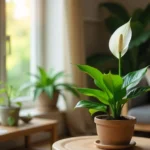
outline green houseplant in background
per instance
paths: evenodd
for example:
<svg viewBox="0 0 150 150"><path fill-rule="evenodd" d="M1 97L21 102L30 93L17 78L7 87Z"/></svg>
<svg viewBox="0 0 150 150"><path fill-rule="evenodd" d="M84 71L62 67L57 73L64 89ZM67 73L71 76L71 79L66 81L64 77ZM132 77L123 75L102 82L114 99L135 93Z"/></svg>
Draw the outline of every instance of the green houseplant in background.
<svg viewBox="0 0 150 150"><path fill-rule="evenodd" d="M55 72L52 68L49 73L45 71L45 69L41 67L38 67L38 72L36 75L30 74L35 78L35 82L33 82L25 83L21 89L22 90L29 88L34 88L34 100L38 99L37 104L37 108L41 111L45 112L49 112L51 110L57 110L56 103L57 105L58 96L61 95L66 100L64 93L63 95L63 90L69 91L70 92L74 95L78 97L79 95L77 91L73 88L72 89L73 84L68 83L64 83L59 79L63 79L65 75L65 74L63 71Z"/></svg>
<svg viewBox="0 0 150 150"><path fill-rule="evenodd" d="M0 91L1 96L2 94L0 101L1 107L0 105L0 110L1 124L7 126L17 126L18 124L19 116L19 112L22 104L19 102L12 101L19 96L19 92L15 90L12 86L8 85L6 85L4 89L3 87Z"/></svg>
<svg viewBox="0 0 150 150"><path fill-rule="evenodd" d="M148 91L150 91L150 87L135 87L141 80L147 71L148 67L135 71L127 73L125 76L122 76L122 72L123 67L121 61L122 63L122 56L127 52L132 35L132 31L130 25L130 21L129 21L117 29L112 35L109 41L109 48L113 55L119 60L118 62L119 70L118 74L113 74L110 72L106 74L100 73L102 72L97 69L88 65L76 65L79 69L93 78L94 82L98 89L84 88L76 88L80 93L90 97L94 97L98 100L96 102L88 100L82 100L77 103L76 108L82 107L87 108L92 115L97 112L104 112L108 115L101 115L94 118L96 124L98 136L101 144L104 145L110 145L116 146L116 150L120 145L126 147L135 145L134 142L130 144L130 141L134 131L134 125L136 121L135 117L129 116L121 116L121 111L125 103L129 100L142 94ZM95 143L98 145L100 143Z"/></svg>
<svg viewBox="0 0 150 150"><path fill-rule="evenodd" d="M150 54L150 26L149 28L150 22L150 4L148 4L145 9L138 8L134 10L134 11L131 16L132 16L131 23L132 34L132 38L130 43L129 45L129 49L125 56L123 57L122 64L123 68L122 73L125 74L133 70L136 70L148 65L150 62L149 56ZM119 26L120 26L129 20L130 18L129 12L120 4L118 3L107 2L103 3L100 3L99 6L100 10L102 7L106 9L110 12L110 14L105 20L105 24L107 28L111 35ZM87 64L101 69L104 65L106 66L108 65L108 69L104 71L109 71L110 69L115 72L116 72L117 68L117 62L111 55L107 54L103 54L99 53L100 54L92 54L94 55L88 57L87 60ZM114 64L112 67L107 64Z"/></svg>

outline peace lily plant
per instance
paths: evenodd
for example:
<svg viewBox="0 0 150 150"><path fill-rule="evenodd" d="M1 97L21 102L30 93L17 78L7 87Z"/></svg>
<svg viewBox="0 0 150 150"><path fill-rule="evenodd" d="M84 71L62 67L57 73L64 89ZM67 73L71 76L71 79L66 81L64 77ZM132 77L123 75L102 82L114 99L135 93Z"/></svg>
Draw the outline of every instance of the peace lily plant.
<svg viewBox="0 0 150 150"><path fill-rule="evenodd" d="M117 29L112 35L109 41L109 48L113 55L118 59L118 63L119 69L118 74L112 74L111 71L107 74L103 73L97 69L87 65L77 65L78 68L85 73L86 73L94 79L94 82L98 89L84 88L77 88L78 91L82 94L93 97L97 98L98 101L96 102L88 100L82 100L77 103L76 108L82 107L87 108L88 108L90 113L92 115L97 112L102 111L100 112L108 113L110 119L115 120L120 120L121 118L121 112L124 105L127 101L140 95L148 91L150 91L150 87L136 87L136 86L141 80L144 76L147 71L148 67L148 66L142 69L136 71L130 72L124 76L122 78L121 71L121 64L122 56L124 56L128 49L129 45L132 35L132 33L130 25L130 19L128 22Z"/></svg>

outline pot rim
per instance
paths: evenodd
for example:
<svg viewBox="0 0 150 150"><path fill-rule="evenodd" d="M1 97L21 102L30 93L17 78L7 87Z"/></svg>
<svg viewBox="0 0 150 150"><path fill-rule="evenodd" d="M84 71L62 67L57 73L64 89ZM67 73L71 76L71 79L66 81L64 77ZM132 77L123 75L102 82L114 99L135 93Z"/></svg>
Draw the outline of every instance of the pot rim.
<svg viewBox="0 0 150 150"><path fill-rule="evenodd" d="M136 117L132 116L123 116L128 119L126 120L110 120L104 119L109 115L99 115L94 117L94 122L97 124L104 124L102 125L106 124L110 124L108 125L113 124L111 125L115 124L117 125L124 124L130 124L128 123L135 124L136 122ZM97 117L101 117L100 116L104 118L99 118Z"/></svg>

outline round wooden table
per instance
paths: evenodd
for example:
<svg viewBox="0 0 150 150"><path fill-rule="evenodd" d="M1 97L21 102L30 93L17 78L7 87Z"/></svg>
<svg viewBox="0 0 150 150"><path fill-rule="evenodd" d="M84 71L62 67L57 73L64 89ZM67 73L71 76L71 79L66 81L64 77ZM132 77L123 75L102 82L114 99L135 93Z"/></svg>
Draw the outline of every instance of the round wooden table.
<svg viewBox="0 0 150 150"><path fill-rule="evenodd" d="M94 141L95 141L99 138L96 136L80 136L82 137L77 137L69 138L61 140L58 141L53 144L52 148L54 148L51 150L101 150L94 145ZM150 140L149 138L133 137L132 140L134 140L136 142L136 146L135 147L130 149L131 150L150 150Z"/></svg>

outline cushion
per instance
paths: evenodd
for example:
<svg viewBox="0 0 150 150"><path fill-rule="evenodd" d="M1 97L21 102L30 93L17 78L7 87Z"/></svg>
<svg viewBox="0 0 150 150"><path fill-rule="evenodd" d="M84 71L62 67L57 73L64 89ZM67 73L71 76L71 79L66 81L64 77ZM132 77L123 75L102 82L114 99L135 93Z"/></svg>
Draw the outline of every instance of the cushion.
<svg viewBox="0 0 150 150"><path fill-rule="evenodd" d="M143 105L145 106L141 106L133 108L128 111L128 115L136 117L137 121L137 123L139 123L150 124L150 105Z"/></svg>

